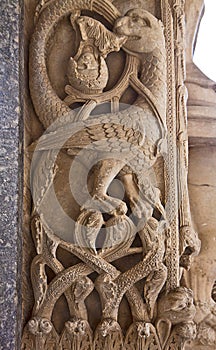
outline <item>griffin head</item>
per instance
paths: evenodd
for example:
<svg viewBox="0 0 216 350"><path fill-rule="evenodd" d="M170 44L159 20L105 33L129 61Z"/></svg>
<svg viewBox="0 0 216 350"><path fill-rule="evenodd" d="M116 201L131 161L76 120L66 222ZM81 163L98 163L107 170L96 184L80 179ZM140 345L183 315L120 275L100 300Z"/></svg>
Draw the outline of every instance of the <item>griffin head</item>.
<svg viewBox="0 0 216 350"><path fill-rule="evenodd" d="M143 53L152 52L157 46L164 45L163 29L162 24L159 20L147 11L142 9L134 8L136 9L129 10L126 15L117 19L114 26L114 30L118 35L127 36L127 41L124 47L127 50L138 53Z"/></svg>

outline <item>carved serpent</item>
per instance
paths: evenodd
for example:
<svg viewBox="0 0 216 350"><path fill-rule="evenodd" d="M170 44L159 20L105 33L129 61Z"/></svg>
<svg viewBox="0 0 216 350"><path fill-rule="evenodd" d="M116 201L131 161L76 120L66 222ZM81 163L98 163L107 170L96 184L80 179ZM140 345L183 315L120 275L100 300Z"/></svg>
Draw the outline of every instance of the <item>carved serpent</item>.
<svg viewBox="0 0 216 350"><path fill-rule="evenodd" d="M30 45L30 56L29 60L30 66L30 90L35 110L41 122L45 128L49 127L55 120L64 118L68 116L73 120L74 113L66 104L66 103L59 98L51 85L48 75L46 64L46 45L55 27L63 17L70 14L70 13L79 9L86 10L94 10L102 15L107 14L107 18L113 23L116 18L120 16L115 7L107 0L102 1L100 0L93 1L85 0L61 0L59 1L53 1L47 5L43 11L42 11L37 23Z"/></svg>
<svg viewBox="0 0 216 350"><path fill-rule="evenodd" d="M72 122L74 117L74 112L68 107L66 103L59 98L52 87L49 78L46 65L46 45L55 27L64 16L68 15L72 12L81 9L92 10L97 12L103 16L113 24L116 19L120 17L118 10L108 1L97 0L93 1L81 0L77 1L69 0L62 0L58 1L51 1L41 13L31 40L29 64L30 68L30 86L31 96L34 104L35 110L41 122L45 128L49 127L56 119L62 120L69 117ZM146 53L142 58L143 67L146 67L142 74L141 80L144 81L146 86L152 94L152 98L157 98L162 109L163 118L165 115L165 107L166 103L160 99L165 98L164 90L165 82L165 78L161 73L165 71L164 67L165 60L163 56L163 51L164 41L162 28L155 17L145 11L144 10L148 28L148 35L153 32L157 33L146 42L145 37L145 28L140 28L143 32L139 40L128 40L126 47L136 55L136 51L140 54L140 47ZM117 23L116 28L116 32L122 31L126 23L120 19ZM134 18L138 14L132 13L127 18ZM148 54L152 52L155 54Z"/></svg>
<svg viewBox="0 0 216 350"><path fill-rule="evenodd" d="M42 315L50 319L52 313L52 309L56 301L71 285L79 276L85 276L92 272L91 268L85 264L78 264L80 265L73 266L67 269L57 275L50 284L44 301L41 308L38 313L39 317ZM160 261L160 253L157 245L151 252L149 252L145 258L133 268L124 274L120 274L118 284L119 282L120 295L118 295L118 301L119 303L124 293L135 283L142 278L147 276L157 265L158 257ZM118 275L120 273L113 266L114 273ZM127 275L126 279L123 278ZM130 283L127 281L130 280Z"/></svg>
<svg viewBox="0 0 216 350"><path fill-rule="evenodd" d="M103 15L106 13L106 17L113 23L119 16L118 11L107 1L94 1L90 3L84 0L75 2L71 0L52 2L42 11L32 39L30 51L30 84L31 94L34 104L36 112L45 128L50 126L56 120L64 121L65 118L69 117L72 123L75 114L56 94L53 89L49 80L46 65L46 44L56 24L61 20L63 16L68 15L75 9L85 9L94 10ZM141 79L146 85L153 97L158 99L164 117L165 111L165 77L160 73L164 72L164 66L165 62L163 54L163 35L161 27L159 28L157 20L151 15L145 11L143 21L147 22L146 26L154 32L155 29L158 36L150 39L158 43L158 47L151 42L146 46L141 46L141 50L128 44L128 50L132 51L135 56L137 52L142 55L143 63L141 71ZM155 117L154 113L151 109L151 105L141 97L137 99L136 104L142 107L151 116ZM122 29L128 23L124 23L124 17L117 22L116 27L116 32ZM134 88L138 90L143 86L138 80L134 79L133 84ZM127 19L131 20L135 22L136 11L128 13ZM157 129L155 134L151 134L154 143L160 137ZM141 44L137 40L137 45ZM141 39L145 36L142 34ZM161 41L157 42L160 37ZM149 52L149 45L151 49Z"/></svg>

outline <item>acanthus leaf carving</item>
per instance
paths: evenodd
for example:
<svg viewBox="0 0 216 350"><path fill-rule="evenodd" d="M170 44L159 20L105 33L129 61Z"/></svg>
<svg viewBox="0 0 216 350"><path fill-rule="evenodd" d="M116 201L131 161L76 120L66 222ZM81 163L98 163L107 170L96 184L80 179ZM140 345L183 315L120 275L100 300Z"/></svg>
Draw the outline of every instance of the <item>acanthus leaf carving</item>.
<svg viewBox="0 0 216 350"><path fill-rule="evenodd" d="M95 336L94 343L93 345L95 350L103 349L104 348L108 350L114 349L115 350L123 350L124 348L122 331L120 326L117 321L111 318L106 318L101 321L101 322L97 327L95 332Z"/></svg>
<svg viewBox="0 0 216 350"><path fill-rule="evenodd" d="M37 350L41 349L48 350L57 350L58 348L58 344L59 338L54 328L50 321L44 318L34 317L28 323L24 330L22 346L22 350L33 349Z"/></svg>
<svg viewBox="0 0 216 350"><path fill-rule="evenodd" d="M77 350L91 350L92 348L92 332L90 327L87 321L85 320L75 318L65 323L65 328L63 331L60 341L60 348L66 350L76 349Z"/></svg>
<svg viewBox="0 0 216 350"><path fill-rule="evenodd" d="M128 350L161 350L160 342L159 341L155 328L150 323L138 322L133 324L132 324L127 332L125 342L125 349Z"/></svg>

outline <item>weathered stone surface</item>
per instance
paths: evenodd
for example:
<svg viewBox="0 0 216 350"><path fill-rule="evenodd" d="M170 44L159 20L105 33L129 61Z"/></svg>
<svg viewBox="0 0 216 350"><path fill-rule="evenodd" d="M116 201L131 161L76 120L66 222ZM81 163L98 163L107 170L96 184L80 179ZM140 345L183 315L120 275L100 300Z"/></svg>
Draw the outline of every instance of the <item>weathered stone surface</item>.
<svg viewBox="0 0 216 350"><path fill-rule="evenodd" d="M192 226L187 185L187 159L186 100L184 58L184 2L173 3L166 0L144 1L96 1L74 0L37 2L33 0L25 3L29 15L25 18L26 38L26 48L29 43L29 70L26 74L26 86L25 135L25 182L23 240L23 290L24 326L22 348L45 350L49 348L106 349L119 350L124 347L136 349L148 349L153 346L159 350L169 349L173 344L182 348L187 340L194 337L194 322L195 309L191 290L181 285L180 266L189 270L194 255L199 252L199 240ZM122 182L123 194L114 189L117 182ZM82 106L81 111L76 108L78 103ZM30 230L33 242L28 239ZM26 180L31 178L31 187ZM58 156L55 165L55 152Z"/></svg>
<svg viewBox="0 0 216 350"><path fill-rule="evenodd" d="M204 0L194 1L186 1L187 46L186 50L187 78L186 83L188 90L188 127L190 147L189 168L189 176L188 180L192 217L201 241L201 250L199 256L194 259L194 263L190 271L185 274L186 283L194 292L195 304L197 309L195 319L197 327L197 334L196 339L188 344L186 349L213 350L216 346L216 334L215 330L216 320L215 298L216 264L216 241L215 232L216 218L215 214L216 196L215 186L216 172L216 83L207 78L193 63L193 52L200 20L203 14Z"/></svg>
<svg viewBox="0 0 216 350"><path fill-rule="evenodd" d="M216 319L215 296L214 292L215 288L216 274L216 233L215 229L216 225L215 207L216 201L216 188L215 184L216 174L216 147L207 145L194 147L190 149L189 168L189 190L191 202L191 209L192 215L197 231L201 240L201 250L198 258L196 257L190 271L186 275L187 285L194 290L194 296L196 308L197 309L195 319L198 331L197 338L187 349L215 349L216 343L216 335L215 331Z"/></svg>
<svg viewBox="0 0 216 350"><path fill-rule="evenodd" d="M0 75L1 92L0 99L0 142L1 146L0 165L0 180L1 184L0 201L1 224L0 247L0 264L1 268L0 275L0 320L0 345L1 349L14 349L19 339L19 325L21 320L20 305L20 276L21 254L21 231L19 230L22 214L19 206L21 198L20 185L22 170L20 159L20 152L22 148L22 137L19 133L20 111L19 89L20 71L19 44L20 12L19 1L12 0L12 1L2 0L0 6L1 11L0 34L0 40L1 44L0 57L1 66Z"/></svg>
<svg viewBox="0 0 216 350"><path fill-rule="evenodd" d="M25 157L24 215L21 211L20 203L22 196L22 158L20 154L23 137L19 131L24 129L20 112L22 104L19 94L19 81L22 80L22 92L25 85L25 146L29 145L43 133L43 127L39 121L37 114L41 107L39 102L35 112L28 89L28 69L25 70L25 80L22 79L22 40L19 44L20 9L16 0L7 1L3 0L0 6L2 11L0 60L2 65L0 75L2 90L0 100L1 126L1 135L0 178L2 185L0 196L1 224L0 251L1 278L0 297L0 348L14 350L20 348L20 328L22 319L25 325L31 317L32 308L34 303L30 276L30 264L36 253L32 239L29 232L31 201L29 189L29 157ZM188 125L190 146L189 171L189 188L192 217L202 243L200 255L196 257L191 271L184 274L184 284L193 289L196 309L195 321L198 329L197 339L187 344L187 349L211 350L215 349L216 339L215 330L216 320L215 299L216 301L215 216L214 210L216 202L215 182L216 174L216 132L215 83L206 78L192 63L192 48L204 0L186 0L187 30L187 48L186 52L188 100ZM144 322L133 322L134 310L142 310L142 303L134 308L129 306L125 296L120 304L118 323L116 317L116 305L109 304L109 293L115 295L116 285L132 284L136 273L140 273L138 266L146 267L145 263L138 265L142 259L139 240L135 240L134 254L118 260L113 267L106 262L104 266L111 269L108 275L96 278L104 267L90 268L89 275L95 268L96 272L90 275L91 279L85 276L74 283L72 287L74 295L78 294L80 298L71 302L69 311L65 296L60 297L55 306L52 319L49 312L42 312L33 316L24 337L24 343L33 344L35 336L29 335L29 330L35 335L41 328L45 334L49 334L43 344L39 339L37 345L38 349L54 347L59 339L61 346L71 346L75 344L73 329L78 329L83 342L88 344L92 342L92 332L85 318L88 310L90 326L95 330L94 344L106 350L107 344L123 344L121 327L126 333L125 344L132 343L134 350L139 342L140 350L146 345L141 336L151 337L154 346L160 350L159 342L163 343L164 325L157 325L157 332L150 322L153 313L152 304L167 276L162 262L158 271L161 278L151 290L151 283L147 282L143 290L149 303L149 310L142 315ZM67 97L68 106L75 90L69 88L65 93L64 87L68 83L79 89L79 80L74 81L74 65L67 69L67 61L76 54L73 44L75 38L69 18L63 18L48 45L47 67L51 84L60 99ZM172 346L172 342L181 343L189 336L193 339L194 333L192 295L183 287L178 287L175 292L159 298L158 317L167 316L167 328L171 320L175 326L176 308L180 310L179 320L188 317L188 323L173 328L166 346ZM61 206L68 215L82 220L77 203L69 196L70 188L66 181L72 160L65 152L60 154L58 162L60 170L55 180L55 187ZM121 76L125 62L125 51L114 52L106 59L110 76L107 86L107 90L115 86ZM136 5L150 12L157 17L161 17L160 1L126 1L116 0L112 2L123 15ZM22 27L21 37L25 36L25 60L28 61L29 42L34 30L34 16L37 0L25 1L25 31ZM67 268L78 264L81 260L65 250L69 243L57 249L57 259ZM163 174L163 160L159 159L154 169L161 193L162 206L164 203L165 190ZM33 284L37 293L37 286L45 287L44 273L37 273L37 265ZM52 206L53 212L50 223L61 232L62 223L55 211L59 208ZM64 222L64 230L60 234L67 242L71 240L71 221ZM133 104L138 95L130 89L121 102ZM107 78L105 66L101 65L102 79L96 84L101 93ZM124 271L135 266L130 277L113 277L117 270ZM79 166L79 177L73 182L75 187L80 186L80 180L86 166L85 162ZM155 220L151 221L143 234L152 235L152 226L156 231ZM23 284L23 314L21 317L20 304L21 288L20 277ZM54 275L50 268L45 270L49 284ZM73 302L78 305L78 313L81 318L71 318L75 309ZM116 185L112 184L108 192L109 196L116 194ZM69 275L59 280L62 287L72 277ZM55 251L55 244L47 240L51 254ZM142 295L143 286L140 280L135 286ZM187 252L194 250L193 243L188 249L184 242L179 248L185 247ZM85 92L89 93L88 81L82 81ZM178 83L183 84L184 77L180 71ZM180 145L186 141L179 132ZM24 222L22 234L20 228L20 221L22 217ZM187 176L185 163L183 168L183 177ZM181 305L182 300L189 305L188 309ZM101 319L102 307L107 317ZM20 266L23 253L23 269L21 274ZM67 197L72 204L73 214L68 204ZM83 302L87 294L87 311ZM90 248L95 249L94 242L90 241ZM50 212L50 200L45 204ZM186 153L183 152L180 158L185 160ZM90 177L89 187L93 186L93 181ZM79 53L75 59L78 63L80 58ZM23 252L20 251L23 236ZM59 264L55 272L59 276ZM92 177L101 172L96 170ZM116 109L116 99L112 108ZM40 242L36 246L40 252ZM35 346L27 345L28 350ZM100 215L94 219L100 221ZM41 120L46 122L43 114ZM92 291L94 283L97 288ZM69 294L65 295L70 302ZM32 220L33 226L38 224ZM85 328L85 338L82 332ZM132 188L130 184L128 194ZM53 322L57 331L52 326Z"/></svg>

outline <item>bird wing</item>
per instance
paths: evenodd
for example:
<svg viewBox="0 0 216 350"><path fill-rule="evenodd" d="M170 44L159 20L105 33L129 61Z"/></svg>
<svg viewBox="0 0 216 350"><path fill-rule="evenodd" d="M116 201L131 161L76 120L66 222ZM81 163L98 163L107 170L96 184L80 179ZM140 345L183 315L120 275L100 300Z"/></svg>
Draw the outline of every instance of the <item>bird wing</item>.
<svg viewBox="0 0 216 350"><path fill-rule="evenodd" d="M143 121L144 117L142 109L132 105L129 109L115 113L108 113L90 117L84 121L76 123L66 124L60 127L56 130L42 136L39 140L36 149L38 151L52 149L80 149L89 146L90 148L94 149L100 145L100 149L104 151L111 152L116 149L120 150L127 144L128 148L134 145L142 146L145 138L145 127Z"/></svg>

